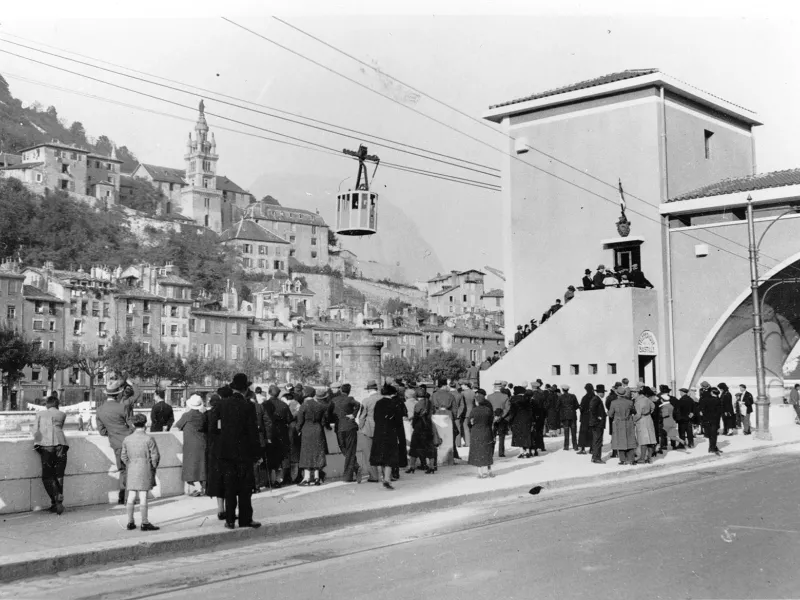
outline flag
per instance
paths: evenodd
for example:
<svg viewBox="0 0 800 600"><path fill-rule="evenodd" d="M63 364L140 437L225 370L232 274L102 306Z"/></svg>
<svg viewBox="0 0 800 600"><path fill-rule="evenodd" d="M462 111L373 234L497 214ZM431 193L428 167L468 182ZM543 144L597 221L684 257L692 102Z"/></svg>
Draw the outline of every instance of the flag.
<svg viewBox="0 0 800 600"><path fill-rule="evenodd" d="M620 204L622 212L624 213L626 208L626 203L624 195L623 187L622 186L621 179L618 180L619 184L619 188Z"/></svg>

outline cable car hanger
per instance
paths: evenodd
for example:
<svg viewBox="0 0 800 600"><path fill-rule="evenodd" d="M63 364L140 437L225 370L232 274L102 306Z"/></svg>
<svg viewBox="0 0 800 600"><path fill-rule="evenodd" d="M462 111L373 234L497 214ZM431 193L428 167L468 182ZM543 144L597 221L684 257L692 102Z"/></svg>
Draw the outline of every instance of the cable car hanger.
<svg viewBox="0 0 800 600"><path fill-rule="evenodd" d="M373 180L378 167L380 163L380 158L376 155L371 155L367 154L368 148L362 144L359 147L358 151L343 149L344 154L357 158L359 162L359 168L355 190L369 191L369 183L367 169L365 163L365 161L375 162L375 168L372 176ZM362 173L364 180L363 186L361 183Z"/></svg>

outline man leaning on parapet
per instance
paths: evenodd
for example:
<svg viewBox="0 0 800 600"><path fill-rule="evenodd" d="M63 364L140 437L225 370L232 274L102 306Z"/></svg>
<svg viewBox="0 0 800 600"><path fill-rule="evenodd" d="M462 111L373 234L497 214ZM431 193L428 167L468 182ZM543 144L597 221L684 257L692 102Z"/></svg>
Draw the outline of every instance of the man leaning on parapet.
<svg viewBox="0 0 800 600"><path fill-rule="evenodd" d="M96 416L99 435L108 437L110 445L114 453L119 477L119 491L118 504L125 505L126 473L126 467L121 458L123 440L133 432L132 419L132 404L126 403L126 392L127 386L125 380L111 380L107 386L106 391L107 400L97 409Z"/></svg>

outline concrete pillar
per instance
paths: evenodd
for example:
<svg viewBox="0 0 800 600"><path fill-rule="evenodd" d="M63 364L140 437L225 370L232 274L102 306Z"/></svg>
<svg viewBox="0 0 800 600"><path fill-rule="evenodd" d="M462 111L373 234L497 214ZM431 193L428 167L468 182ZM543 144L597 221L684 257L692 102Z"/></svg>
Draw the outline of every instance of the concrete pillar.
<svg viewBox="0 0 800 600"><path fill-rule="evenodd" d="M357 400L361 400L367 395L365 391L366 385L369 380L375 380L380 387L381 371L381 350L383 343L373 336L371 330L366 328L354 328L350 338L340 343L342 349L343 383L349 383L352 387L351 395Z"/></svg>

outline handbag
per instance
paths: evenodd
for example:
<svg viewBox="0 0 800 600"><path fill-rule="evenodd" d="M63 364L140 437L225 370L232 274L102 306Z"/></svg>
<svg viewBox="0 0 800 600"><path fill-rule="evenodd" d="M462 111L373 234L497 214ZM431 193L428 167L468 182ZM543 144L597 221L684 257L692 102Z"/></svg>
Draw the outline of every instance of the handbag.
<svg viewBox="0 0 800 600"><path fill-rule="evenodd" d="M443 441L441 437L438 433L438 431L436 425L431 422L433 438L433 442L436 447L438 447L442 445Z"/></svg>

